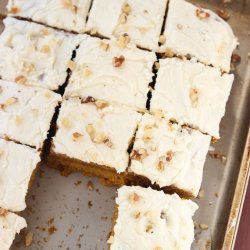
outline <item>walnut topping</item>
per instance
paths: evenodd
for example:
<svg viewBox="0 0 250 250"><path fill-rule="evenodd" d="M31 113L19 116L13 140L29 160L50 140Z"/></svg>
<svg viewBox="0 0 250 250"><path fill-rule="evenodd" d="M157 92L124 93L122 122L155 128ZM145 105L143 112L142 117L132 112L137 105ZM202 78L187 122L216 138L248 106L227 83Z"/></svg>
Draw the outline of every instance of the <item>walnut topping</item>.
<svg viewBox="0 0 250 250"><path fill-rule="evenodd" d="M5 102L4 105L7 106L11 105L17 102L18 99L14 97L12 97L8 98Z"/></svg>
<svg viewBox="0 0 250 250"><path fill-rule="evenodd" d="M72 0L61 0L64 7L71 10L72 11L76 13L77 11L77 6L72 3Z"/></svg>
<svg viewBox="0 0 250 250"><path fill-rule="evenodd" d="M199 224L199 228L203 230L207 230L209 228L207 224Z"/></svg>
<svg viewBox="0 0 250 250"><path fill-rule="evenodd" d="M18 75L15 79L15 82L19 84L25 84L27 80L25 76L21 75L19 77Z"/></svg>
<svg viewBox="0 0 250 250"><path fill-rule="evenodd" d="M140 149L131 151L133 152L131 154L131 159L139 161L141 161L147 157L148 155L147 150L143 148Z"/></svg>
<svg viewBox="0 0 250 250"><path fill-rule="evenodd" d="M106 139L106 137L104 133L102 132L98 132L100 133L95 133L95 136L93 138L93 142L98 143L96 144L104 143L104 142Z"/></svg>
<svg viewBox="0 0 250 250"><path fill-rule="evenodd" d="M15 122L17 125L21 124L22 120L20 116L18 115L17 114L15 118Z"/></svg>
<svg viewBox="0 0 250 250"><path fill-rule="evenodd" d="M33 231L32 233L31 231L27 233L25 237L25 246L27 247L31 245L33 240Z"/></svg>
<svg viewBox="0 0 250 250"><path fill-rule="evenodd" d="M93 125L92 124L88 124L86 127L86 130L90 137L92 139L95 133L95 130Z"/></svg>
<svg viewBox="0 0 250 250"><path fill-rule="evenodd" d="M172 58L174 56L174 52L170 49L168 47L165 51L164 56L170 58Z"/></svg>
<svg viewBox="0 0 250 250"><path fill-rule="evenodd" d="M137 193L133 192L133 193L129 195L128 200L129 198L130 203L134 204L140 201L140 197Z"/></svg>
<svg viewBox="0 0 250 250"><path fill-rule="evenodd" d="M43 45L40 50L42 53L49 53L50 51L50 47L47 45Z"/></svg>
<svg viewBox="0 0 250 250"><path fill-rule="evenodd" d="M171 162L173 158L174 154L172 150L168 150L170 151L167 151L166 156L166 160L167 162Z"/></svg>
<svg viewBox="0 0 250 250"><path fill-rule="evenodd" d="M121 48L125 48L128 44L130 41L130 39L128 35L126 34L121 35L123 36L118 37L116 42L117 46Z"/></svg>
<svg viewBox="0 0 250 250"><path fill-rule="evenodd" d="M106 137L104 141L102 142L110 148L114 147L113 146L113 145L112 141L108 138Z"/></svg>
<svg viewBox="0 0 250 250"><path fill-rule="evenodd" d="M76 65L74 61L70 60L69 60L67 64L67 67L72 71L75 69Z"/></svg>
<svg viewBox="0 0 250 250"><path fill-rule="evenodd" d="M190 90L189 97L191 101L193 109L194 107L195 109L198 105L199 97L199 93L197 89L195 88L191 88Z"/></svg>
<svg viewBox="0 0 250 250"><path fill-rule="evenodd" d="M81 102L82 104L87 103L91 103L96 101L94 97L89 96L84 98L81 100Z"/></svg>
<svg viewBox="0 0 250 250"><path fill-rule="evenodd" d="M100 47L105 51L108 51L109 47L109 44L105 42L101 41L100 43Z"/></svg>
<svg viewBox="0 0 250 250"><path fill-rule="evenodd" d="M166 37L163 35L162 34L159 38L159 42L160 44L164 44L166 41Z"/></svg>
<svg viewBox="0 0 250 250"><path fill-rule="evenodd" d="M153 224L152 223L148 223L148 225L146 227L146 232L149 233L153 233Z"/></svg>
<svg viewBox="0 0 250 250"><path fill-rule="evenodd" d="M127 15L129 15L131 11L131 6L127 3L125 3L122 7L122 12L126 14Z"/></svg>
<svg viewBox="0 0 250 250"><path fill-rule="evenodd" d="M196 15L199 19L203 20L201 19L206 19L210 17L210 14L202 9L203 8L199 8L197 9L196 10Z"/></svg>
<svg viewBox="0 0 250 250"><path fill-rule="evenodd" d="M230 16L229 12L225 11L227 10L220 9L215 12L219 15L217 16L220 16L222 19L227 20L231 17Z"/></svg>
<svg viewBox="0 0 250 250"><path fill-rule="evenodd" d="M76 141L82 137L83 137L83 135L77 132L75 132L72 134L73 140L74 141Z"/></svg>
<svg viewBox="0 0 250 250"><path fill-rule="evenodd" d="M88 66L87 66L83 69L83 73L82 71L84 77L88 77L88 76L92 75L92 71L90 70Z"/></svg>
<svg viewBox="0 0 250 250"><path fill-rule="evenodd" d="M11 10L10 11L11 14L17 14L21 11L19 7L17 6L12 6Z"/></svg>
<svg viewBox="0 0 250 250"><path fill-rule="evenodd" d="M115 57L113 58L113 62L112 62L114 67L121 67L125 59L124 56L120 55L121 56Z"/></svg>
<svg viewBox="0 0 250 250"><path fill-rule="evenodd" d="M141 215L142 214L138 211L136 211L133 216L135 219L139 219Z"/></svg>
<svg viewBox="0 0 250 250"><path fill-rule="evenodd" d="M61 122L62 126L65 128L70 128L72 124L71 121L66 118L63 118Z"/></svg>
<svg viewBox="0 0 250 250"><path fill-rule="evenodd" d="M97 100L95 103L97 108L100 109L102 109L108 106L109 105L107 101L101 100Z"/></svg>
<svg viewBox="0 0 250 250"><path fill-rule="evenodd" d="M160 160L158 163L157 168L157 169L159 172L163 172L165 168L164 163L164 162Z"/></svg>
<svg viewBox="0 0 250 250"><path fill-rule="evenodd" d="M6 216L7 215L8 211L2 208L0 208L0 216Z"/></svg>

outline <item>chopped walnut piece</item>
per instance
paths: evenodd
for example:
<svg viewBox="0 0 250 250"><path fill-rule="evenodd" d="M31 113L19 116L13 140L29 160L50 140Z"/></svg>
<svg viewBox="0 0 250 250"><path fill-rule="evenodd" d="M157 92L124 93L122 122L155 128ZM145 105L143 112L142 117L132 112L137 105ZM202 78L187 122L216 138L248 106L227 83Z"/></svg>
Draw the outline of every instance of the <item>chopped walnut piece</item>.
<svg viewBox="0 0 250 250"><path fill-rule="evenodd" d="M67 64L67 67L72 71L75 69L76 65L74 61L70 60L69 60Z"/></svg>
<svg viewBox="0 0 250 250"><path fill-rule="evenodd" d="M148 155L147 150L143 148L140 149L131 151L133 152L131 154L131 159L139 161L141 161L147 157Z"/></svg>
<svg viewBox="0 0 250 250"><path fill-rule="evenodd" d="M219 15L217 16L219 16L223 19L227 21L230 17L229 11L228 13L226 10L220 9L215 12Z"/></svg>
<svg viewBox="0 0 250 250"><path fill-rule="evenodd" d="M152 223L149 223L146 227L146 232L149 233L153 233L153 227Z"/></svg>
<svg viewBox="0 0 250 250"><path fill-rule="evenodd" d="M32 233L31 231L27 233L25 237L25 246L27 247L31 245L33 240L33 231Z"/></svg>
<svg viewBox="0 0 250 250"><path fill-rule="evenodd" d="M87 184L87 188L89 191L93 191L94 189L94 185L92 181L88 181Z"/></svg>
<svg viewBox="0 0 250 250"><path fill-rule="evenodd" d="M72 3L72 0L61 0L64 7L71 10L72 11L76 13L77 11L77 6Z"/></svg>
<svg viewBox="0 0 250 250"><path fill-rule="evenodd" d="M61 122L62 126L65 128L70 128L72 124L71 121L66 118L63 118Z"/></svg>
<svg viewBox="0 0 250 250"><path fill-rule="evenodd" d="M194 108L196 108L198 106L199 94L198 90L195 88L191 88L189 93L189 97L191 101L193 109Z"/></svg>
<svg viewBox="0 0 250 250"><path fill-rule="evenodd" d="M95 129L93 125L92 124L88 124L86 127L86 130L89 135L91 138L92 139L95 133Z"/></svg>
<svg viewBox="0 0 250 250"><path fill-rule="evenodd" d="M164 56L170 58L172 58L174 56L174 52L170 49L168 47L165 51Z"/></svg>
<svg viewBox="0 0 250 250"><path fill-rule="evenodd" d="M15 82L19 84L25 84L27 80L25 76L21 75L19 77L18 75L15 79Z"/></svg>
<svg viewBox="0 0 250 250"><path fill-rule="evenodd" d="M22 118L18 115L17 114L15 118L15 122L17 125L21 124L22 120Z"/></svg>
<svg viewBox="0 0 250 250"><path fill-rule="evenodd" d="M17 102L18 99L15 97L11 97L9 98L5 101L4 105L7 106L11 105Z"/></svg>
<svg viewBox="0 0 250 250"><path fill-rule="evenodd" d="M98 109L102 109L110 105L109 104L107 101L101 100L97 100L95 103L95 104Z"/></svg>
<svg viewBox="0 0 250 250"><path fill-rule="evenodd" d="M102 142L110 148L114 147L113 146L113 145L112 141L108 138L106 137L104 141Z"/></svg>
<svg viewBox="0 0 250 250"><path fill-rule="evenodd" d="M47 45L43 45L40 50L40 52L45 53L49 53L50 51L50 47Z"/></svg>
<svg viewBox="0 0 250 250"><path fill-rule="evenodd" d="M169 150L168 152L167 150L166 156L166 160L167 162L171 162L173 158L174 154L173 151Z"/></svg>
<svg viewBox="0 0 250 250"><path fill-rule="evenodd" d="M164 164L164 162L160 160L158 163L157 168L157 169L159 172L163 172L165 167Z"/></svg>
<svg viewBox="0 0 250 250"><path fill-rule="evenodd" d="M166 37L164 35L160 35L159 39L159 43L162 44L164 44L166 41Z"/></svg>
<svg viewBox="0 0 250 250"><path fill-rule="evenodd" d="M72 134L73 140L74 141L76 141L82 137L83 137L83 135L77 132L75 132Z"/></svg>
<svg viewBox="0 0 250 250"><path fill-rule="evenodd" d="M121 48L125 48L128 44L130 41L130 39L128 35L126 34L121 35L123 36L118 37L116 42L117 46Z"/></svg>
<svg viewBox="0 0 250 250"><path fill-rule="evenodd" d="M141 215L142 214L138 211L136 211L133 216L135 219L139 219Z"/></svg>
<svg viewBox="0 0 250 250"><path fill-rule="evenodd" d="M125 59L124 56L120 55L121 56L115 57L113 58L113 62L112 62L114 67L121 67Z"/></svg>
<svg viewBox="0 0 250 250"><path fill-rule="evenodd" d="M165 219L166 220L167 219L167 215L166 212L162 211L160 217L161 219Z"/></svg>
<svg viewBox="0 0 250 250"><path fill-rule="evenodd" d="M204 189L200 189L199 194L198 192L198 197L197 198L199 199L204 197L205 195L205 190Z"/></svg>
<svg viewBox="0 0 250 250"><path fill-rule="evenodd" d="M90 70L88 66L86 66L83 70L82 74L83 74L84 77L88 77L88 76L92 75L92 71Z"/></svg>
<svg viewBox="0 0 250 250"><path fill-rule="evenodd" d="M203 20L201 19L206 19L210 17L210 14L202 9L203 8L199 8L197 9L196 10L196 15L199 19Z"/></svg>
<svg viewBox="0 0 250 250"><path fill-rule="evenodd" d="M237 64L235 63L239 63L241 60L241 59L240 55L239 55L235 53L233 53L231 58L231 62Z"/></svg>
<svg viewBox="0 0 250 250"><path fill-rule="evenodd" d="M12 6L11 10L10 11L11 14L17 14L22 10L17 6Z"/></svg>
<svg viewBox="0 0 250 250"><path fill-rule="evenodd" d="M137 193L133 192L133 193L129 195L128 200L129 198L130 203L134 204L140 201L140 197Z"/></svg>
<svg viewBox="0 0 250 250"><path fill-rule="evenodd" d="M127 3L125 3L122 7L122 12L128 15L130 14L131 10L131 6Z"/></svg>
<svg viewBox="0 0 250 250"><path fill-rule="evenodd" d="M94 98L90 96L87 97L82 99L81 102L82 104L87 103L92 103L96 101L95 98Z"/></svg>
<svg viewBox="0 0 250 250"><path fill-rule="evenodd" d="M2 208L0 208L0 216L6 216L8 213L8 211Z"/></svg>
<svg viewBox="0 0 250 250"><path fill-rule="evenodd" d="M100 43L100 47L105 51L108 51L109 47L109 44L105 42L101 41Z"/></svg>

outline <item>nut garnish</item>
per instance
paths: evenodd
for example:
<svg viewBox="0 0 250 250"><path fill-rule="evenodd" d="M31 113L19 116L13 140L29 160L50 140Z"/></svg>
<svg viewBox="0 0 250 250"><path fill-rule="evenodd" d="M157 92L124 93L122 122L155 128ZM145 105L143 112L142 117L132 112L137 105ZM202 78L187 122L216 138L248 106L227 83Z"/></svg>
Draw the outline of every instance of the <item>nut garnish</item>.
<svg viewBox="0 0 250 250"><path fill-rule="evenodd" d="M20 12L21 11L19 7L17 6L12 6L11 10L10 11L11 14L16 14Z"/></svg>
<svg viewBox="0 0 250 250"><path fill-rule="evenodd" d="M159 39L159 43L162 44L164 44L166 41L166 37L164 35L160 35Z"/></svg>
<svg viewBox="0 0 250 250"><path fill-rule="evenodd" d="M25 76L21 75L19 77L18 75L15 79L15 82L19 84L25 84L27 80Z"/></svg>
<svg viewBox="0 0 250 250"><path fill-rule="evenodd" d="M195 88L191 88L189 93L189 97L191 101L193 109L194 107L195 109L198 105L199 97L199 93L197 89Z"/></svg>
<svg viewBox="0 0 250 250"><path fill-rule="evenodd" d="M207 230L209 228L207 224L199 224L199 228L203 230Z"/></svg>
<svg viewBox="0 0 250 250"><path fill-rule="evenodd" d="M108 138L106 137L104 141L102 142L110 148L114 147L113 146L113 145L112 141Z"/></svg>
<svg viewBox="0 0 250 250"><path fill-rule="evenodd" d="M117 46L121 48L125 48L128 44L130 41L130 39L128 35L126 34L121 35L123 36L118 37L116 42Z"/></svg>
<svg viewBox="0 0 250 250"><path fill-rule="evenodd" d="M67 66L71 71L75 69L76 65L74 61L70 60L69 60L67 64Z"/></svg>
<svg viewBox="0 0 250 250"><path fill-rule="evenodd" d="M4 216L7 215L8 211L2 208L0 208L0 216Z"/></svg>
<svg viewBox="0 0 250 250"><path fill-rule="evenodd" d="M128 198L131 203L134 204L140 201L140 197L137 193L133 192L134 193L130 194Z"/></svg>
<svg viewBox="0 0 250 250"><path fill-rule="evenodd" d="M143 148L140 149L131 151L133 152L131 154L131 159L139 161L141 161L147 157L148 155L147 150Z"/></svg>
<svg viewBox="0 0 250 250"><path fill-rule="evenodd" d="M206 19L210 17L210 14L202 9L203 8L199 8L197 9L196 10L196 15L199 19L203 20L201 19Z"/></svg>
<svg viewBox="0 0 250 250"><path fill-rule="evenodd" d="M30 246L33 240L33 231L32 233L31 231L27 233L25 237L25 245L26 247Z"/></svg>
<svg viewBox="0 0 250 250"><path fill-rule="evenodd" d="M95 104L98 109L102 109L108 106L110 104L106 101L102 100L97 100L95 103Z"/></svg>
<svg viewBox="0 0 250 250"><path fill-rule="evenodd" d="M215 12L219 15L217 16L219 16L223 19L227 21L230 17L229 11L228 13L226 10L220 9Z"/></svg>
<svg viewBox="0 0 250 250"><path fill-rule="evenodd" d="M159 172L163 172L165 168L164 163L164 162L160 160L158 163L157 168L157 169Z"/></svg>
<svg viewBox="0 0 250 250"><path fill-rule="evenodd" d="M92 71L90 70L88 66L86 66L83 70L82 74L83 74L84 77L88 77L88 76L92 75Z"/></svg>
<svg viewBox="0 0 250 250"><path fill-rule="evenodd" d="M14 97L12 97L8 98L5 102L4 105L7 106L11 105L17 102L18 99Z"/></svg>
<svg viewBox="0 0 250 250"><path fill-rule="evenodd" d="M167 57L172 58L174 56L174 52L170 49L168 47L165 51L164 56Z"/></svg>
<svg viewBox="0 0 250 250"><path fill-rule="evenodd" d="M100 43L100 47L105 51L107 51L109 48L109 44L105 42L101 41Z"/></svg>
<svg viewBox="0 0 250 250"><path fill-rule="evenodd" d="M82 105L84 103L91 103L96 101L94 97L89 96L84 98L81 100Z"/></svg>
<svg viewBox="0 0 250 250"><path fill-rule="evenodd" d="M142 214L138 211L136 211L133 216L135 219L139 219L141 215Z"/></svg>
<svg viewBox="0 0 250 250"><path fill-rule="evenodd" d="M72 124L71 121L66 118L63 118L61 123L64 128L70 128Z"/></svg>
<svg viewBox="0 0 250 250"><path fill-rule="evenodd" d="M131 10L131 6L127 3L125 3L122 7L122 12L128 15L129 13L130 15Z"/></svg>
<svg viewBox="0 0 250 250"><path fill-rule="evenodd" d="M92 124L88 124L86 127L86 130L90 137L92 138L95 132L94 126Z"/></svg>
<svg viewBox="0 0 250 250"><path fill-rule="evenodd" d="M72 0L62 0L62 3L65 8L69 9L74 12L76 13L77 11L77 6L72 3Z"/></svg>
<svg viewBox="0 0 250 250"><path fill-rule="evenodd" d="M49 53L50 51L50 47L47 45L43 45L40 50L40 52L45 53Z"/></svg>
<svg viewBox="0 0 250 250"><path fill-rule="evenodd" d="M82 137L83 137L83 135L77 132L75 132L72 134L73 140L74 141L76 141Z"/></svg>
<svg viewBox="0 0 250 250"><path fill-rule="evenodd" d="M95 133L95 135L92 140L94 140L92 141L99 144L102 143L106 140L106 137L104 133L102 132L98 132L100 133Z"/></svg>
<svg viewBox="0 0 250 250"><path fill-rule="evenodd" d="M114 57L112 62L114 67L118 67L122 66L123 63L125 59L124 56L121 55L117 57Z"/></svg>
<svg viewBox="0 0 250 250"><path fill-rule="evenodd" d="M146 232L149 233L153 233L153 224L152 223L148 223L148 225L146 227Z"/></svg>
<svg viewBox="0 0 250 250"><path fill-rule="evenodd" d="M167 215L166 212L162 211L160 217L161 219L165 219L166 220L167 219Z"/></svg>
<svg viewBox="0 0 250 250"><path fill-rule="evenodd" d="M166 160L167 162L171 162L173 158L174 154L172 150L168 150L170 151L167 151L166 156Z"/></svg>

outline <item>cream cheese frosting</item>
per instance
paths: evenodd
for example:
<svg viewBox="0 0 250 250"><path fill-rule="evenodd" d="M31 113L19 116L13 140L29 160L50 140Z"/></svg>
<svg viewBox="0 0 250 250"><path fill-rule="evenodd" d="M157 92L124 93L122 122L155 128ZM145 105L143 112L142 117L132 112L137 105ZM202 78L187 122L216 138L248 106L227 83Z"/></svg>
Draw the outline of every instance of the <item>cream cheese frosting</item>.
<svg viewBox="0 0 250 250"><path fill-rule="evenodd" d="M131 155L131 163L129 169L129 171L148 178L153 184L157 184L161 187L174 186L196 197L199 191L202 179L203 169L204 164L209 147L211 137L203 134L198 131L187 128L183 128L179 125L169 122L166 118L161 118L148 114L144 114L139 125Z"/></svg>
<svg viewBox="0 0 250 250"><path fill-rule="evenodd" d="M97 99L105 100L109 102L123 104L138 109L146 110L147 95L149 88L149 84L152 80L152 67L156 57L154 53L146 51L136 48L133 43L126 41L127 37L123 36L118 39L106 40L102 40L98 38L86 37L81 43L74 61L73 71L64 95L67 97L72 96L86 97L91 96Z"/></svg>
<svg viewBox="0 0 250 250"><path fill-rule="evenodd" d="M16 16L27 18L37 22L43 23L54 27L59 28L70 31L74 31L82 34L85 30L86 22L87 15L91 4L91 0L41 0L9 0L7 7L9 14Z"/></svg>
<svg viewBox="0 0 250 250"><path fill-rule="evenodd" d="M225 108L230 92L234 78L233 74L222 74L218 68L214 68L198 63L194 60L188 61L189 60L183 61L176 58L170 59L161 59L160 62L160 69L159 69L156 81L155 89L152 94L151 107L151 111L155 112L159 110L163 111L169 118L174 119L181 124L187 123L205 133L207 133L216 138L219 138L219 125L221 120L225 113Z"/></svg>
<svg viewBox="0 0 250 250"><path fill-rule="evenodd" d="M150 188L144 188L136 186L129 187L127 186L122 186L118 191L118 195L116 199L116 203L118 207L118 217L114 229L114 235L109 240L111 250L121 249L124 250L135 250L139 249L150 250L189 250L194 238L194 226L192 217L198 206L190 200L183 200L177 195L168 195L163 193L163 191L157 191Z"/></svg>
<svg viewBox="0 0 250 250"><path fill-rule="evenodd" d="M14 240L15 236L17 233L19 234L21 230L27 226L25 219L15 214L10 212L4 211L0 207L0 213L1 211L0 218L0 249L3 250L9 250Z"/></svg>
<svg viewBox="0 0 250 250"><path fill-rule="evenodd" d="M174 53L182 55L190 55L195 57L200 61L208 65L212 64L213 66L221 68L224 72L229 72L232 52L237 47L237 39L234 35L232 30L228 23L213 12L207 9L203 9L183 0L170 0L169 5L168 13L166 21L164 33L166 40L165 44L161 47L160 51L164 51L166 49L171 49Z"/></svg>
<svg viewBox="0 0 250 250"><path fill-rule="evenodd" d="M38 24L20 20L8 16L4 21L5 28L0 37L0 75L2 79L39 87L47 88L52 90L56 90L65 82L67 75L67 68L72 56L73 51L80 42L83 36L83 35L74 36L48 28Z"/></svg>
<svg viewBox="0 0 250 250"><path fill-rule="evenodd" d="M127 150L134 135L141 116L142 115L128 108L110 105L106 102L98 100L95 103L93 97L89 97L85 99L74 98L63 101L57 124L58 129L56 135L53 139L53 152L59 154L63 154L71 158L77 159L87 163L93 163L113 168L119 173L125 171L128 165L129 156Z"/></svg>
<svg viewBox="0 0 250 250"><path fill-rule="evenodd" d="M0 80L0 137L7 137L15 141L38 148L42 148L44 141L47 137L47 135L55 109L55 108L61 100L61 96L49 90L41 88L26 86L19 84Z"/></svg>
<svg viewBox="0 0 250 250"><path fill-rule="evenodd" d="M28 189L30 180L32 175L40 160L39 152L27 146L22 145L0 139L0 207L10 210L15 212L24 210L26 207L25 199Z"/></svg>
<svg viewBox="0 0 250 250"><path fill-rule="evenodd" d="M167 4L167 0L150 0L146 1L136 0L95 0L91 9L87 26L89 30L96 30L100 34L106 37L117 36L121 35L125 33L139 46L150 50L157 51L159 39Z"/></svg>

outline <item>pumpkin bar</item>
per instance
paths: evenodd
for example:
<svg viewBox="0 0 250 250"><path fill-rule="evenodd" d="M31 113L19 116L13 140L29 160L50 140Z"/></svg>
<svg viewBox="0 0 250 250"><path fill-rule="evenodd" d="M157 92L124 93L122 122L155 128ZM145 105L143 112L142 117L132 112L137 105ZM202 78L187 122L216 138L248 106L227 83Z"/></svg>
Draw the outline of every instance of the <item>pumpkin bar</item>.
<svg viewBox="0 0 250 250"><path fill-rule="evenodd" d="M86 36L81 43L79 49L77 50L76 57L72 66L72 74L65 92L65 97L74 97L76 96L85 98L91 96L96 99L108 101L108 102L122 104L136 109L145 110L146 108L147 96L149 89L149 84L152 80L152 68L156 57L154 53L136 48L134 44L130 42L128 37L125 34L117 39L107 40L102 40L98 38Z"/></svg>
<svg viewBox="0 0 250 250"><path fill-rule="evenodd" d="M57 90L66 80L67 74L67 70L71 63L72 54L81 39L81 35L77 36L67 34L38 24L20 20L8 16L3 22L5 27L3 32L0 36L0 77L5 80L7 80L21 84L29 85L46 88L52 90Z"/></svg>
<svg viewBox="0 0 250 250"><path fill-rule="evenodd" d="M148 179L151 185L156 184L165 191L176 191L186 197L197 197L201 183L203 171L203 167L210 143L211 137L203 134L198 131L191 129L187 127L183 127L164 118L155 116L148 114L144 114L140 122L131 154L131 163L128 171L134 174L134 180L141 180L137 176L142 176Z"/></svg>
<svg viewBox="0 0 250 250"><path fill-rule="evenodd" d="M8 11L10 15L25 18L51 26L62 29L70 31L74 31L82 34L85 30L86 21L91 2L91 0L82 0L78 1L64 0L42 0L44 1L36 0L9 0L7 7Z"/></svg>
<svg viewBox="0 0 250 250"><path fill-rule="evenodd" d="M17 142L41 149L46 138L51 122L56 107L61 100L61 96L49 90L41 88L28 86L6 81L0 80L0 137L6 137Z"/></svg>
<svg viewBox="0 0 250 250"><path fill-rule="evenodd" d="M28 190L32 183L38 163L40 162L40 153L34 149L24 145L17 144L13 142L0 139L0 207L14 212L23 211L26 207L25 198Z"/></svg>
<svg viewBox="0 0 250 250"><path fill-rule="evenodd" d="M87 29L92 33L96 32L100 35L107 37L123 35L125 33L140 47L154 51L157 50L160 34L162 28L167 4L167 0L150 0L146 1L140 0L95 0L89 14L89 18L87 24Z"/></svg>
<svg viewBox="0 0 250 250"><path fill-rule="evenodd" d="M194 239L194 224L192 218L198 207L195 203L190 200L182 200L177 194L167 195L162 191L157 191L150 188L144 188L136 186L128 187L129 186L124 186L118 189L118 194L116 200L116 205L113 230L108 241L110 245L110 250L123 249L134 249L155 250L176 249L189 250Z"/></svg>
<svg viewBox="0 0 250 250"><path fill-rule="evenodd" d="M238 43L229 24L213 12L207 9L201 8L183 0L169 0L169 7L163 34L165 38L165 44L164 42L159 50L169 55L174 54L185 56L195 56L199 61L208 65L212 65L221 69L226 72L229 72L230 68L231 55Z"/></svg>
<svg viewBox="0 0 250 250"><path fill-rule="evenodd" d="M129 160L128 150L135 133L137 126L142 115L134 111L124 107L114 106L103 101L95 100L92 96L85 99L73 98L63 101L57 123L57 131L54 138L50 156L49 165L66 171L73 171L78 170L87 175L92 175L110 179L118 180L118 174L122 173L127 169Z"/></svg>
<svg viewBox="0 0 250 250"><path fill-rule="evenodd" d="M3 250L9 250L15 238L15 235L20 232L23 228L27 227L27 223L26 223L25 219L17 215L16 214L3 209L4 208L0 208L0 249Z"/></svg>
<svg viewBox="0 0 250 250"><path fill-rule="evenodd" d="M156 81L155 89L152 94L151 106L150 108L152 112L162 111L164 113L171 119L175 120L181 124L187 124L195 128L216 138L219 138L219 125L221 120L225 113L225 108L230 92L234 78L234 75L224 73L223 75L218 68L209 67L197 62L192 59L191 61L187 60L183 61L177 58L160 59L160 69L159 69Z"/></svg>

